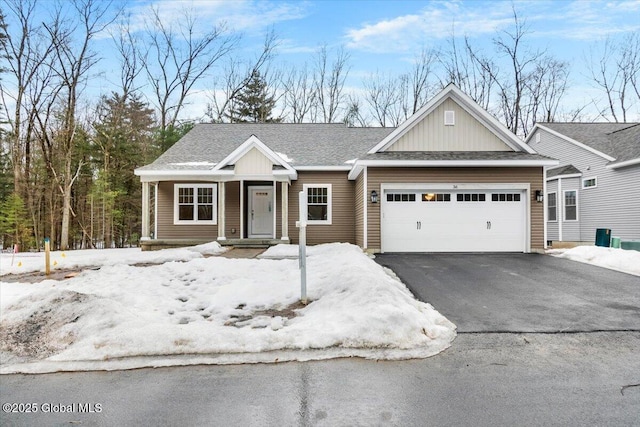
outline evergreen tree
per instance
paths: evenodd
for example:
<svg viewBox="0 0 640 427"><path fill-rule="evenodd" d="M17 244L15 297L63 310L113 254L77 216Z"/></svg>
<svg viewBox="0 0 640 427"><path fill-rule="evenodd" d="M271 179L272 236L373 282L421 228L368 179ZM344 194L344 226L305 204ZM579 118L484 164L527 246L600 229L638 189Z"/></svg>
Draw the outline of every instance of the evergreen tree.
<svg viewBox="0 0 640 427"><path fill-rule="evenodd" d="M227 116L232 123L279 123L283 119L271 117L276 103L274 95L269 93L269 89L265 79L261 76L259 71L254 70L251 75L246 86L238 94L234 102L234 107Z"/></svg>
<svg viewBox="0 0 640 427"><path fill-rule="evenodd" d="M150 162L159 154L159 148L154 143L153 125L154 121L153 112L138 94L126 97L115 93L108 97L103 97L99 106L99 120L94 123L95 134L93 144L94 180L86 201L93 213L90 217L91 223L85 226L94 242L101 241L107 247L115 246L120 247L133 241L140 227L141 197L141 188L138 178L133 175L134 169Z"/></svg>
<svg viewBox="0 0 640 427"><path fill-rule="evenodd" d="M19 244L21 248L28 248L33 244L32 231L24 202L20 196L16 193L11 193L4 202L0 204L0 235L2 235L2 240L5 246L9 247L14 244Z"/></svg>

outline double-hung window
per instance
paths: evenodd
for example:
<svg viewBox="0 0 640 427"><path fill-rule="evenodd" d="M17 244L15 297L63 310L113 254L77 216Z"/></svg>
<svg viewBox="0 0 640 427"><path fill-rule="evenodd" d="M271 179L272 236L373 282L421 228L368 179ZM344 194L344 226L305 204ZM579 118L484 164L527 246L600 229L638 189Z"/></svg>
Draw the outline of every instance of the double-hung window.
<svg viewBox="0 0 640 427"><path fill-rule="evenodd" d="M331 184L306 184L303 186L307 197L307 218L308 224L323 224L330 225L332 220L331 214L332 212L332 205Z"/></svg>
<svg viewBox="0 0 640 427"><path fill-rule="evenodd" d="M548 193L547 198L547 220L550 221L557 221L557 195L554 191L553 193Z"/></svg>
<svg viewBox="0 0 640 427"><path fill-rule="evenodd" d="M217 224L217 184L174 184L174 224Z"/></svg>
<svg viewBox="0 0 640 427"><path fill-rule="evenodd" d="M577 220L577 192L574 190L564 191L564 221L573 221Z"/></svg>

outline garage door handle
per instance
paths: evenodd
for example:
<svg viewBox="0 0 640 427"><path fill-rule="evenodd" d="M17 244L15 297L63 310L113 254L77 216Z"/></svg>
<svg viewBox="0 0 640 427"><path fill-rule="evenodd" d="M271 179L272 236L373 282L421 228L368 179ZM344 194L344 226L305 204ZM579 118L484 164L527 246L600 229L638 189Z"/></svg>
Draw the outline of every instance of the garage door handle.
<svg viewBox="0 0 640 427"><path fill-rule="evenodd" d="M419 221L417 221L416 226L419 231L421 228L421 222Z"/></svg>
<svg viewBox="0 0 640 427"><path fill-rule="evenodd" d="M487 221L487 229L491 229L491 221Z"/></svg>

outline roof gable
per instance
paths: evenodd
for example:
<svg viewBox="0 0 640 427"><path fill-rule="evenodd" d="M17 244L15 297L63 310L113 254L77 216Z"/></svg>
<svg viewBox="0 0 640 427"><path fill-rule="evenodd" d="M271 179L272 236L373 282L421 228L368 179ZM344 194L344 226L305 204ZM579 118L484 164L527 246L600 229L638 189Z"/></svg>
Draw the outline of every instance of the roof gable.
<svg viewBox="0 0 640 427"><path fill-rule="evenodd" d="M369 154L388 151L512 151L534 153L536 152L517 137L453 84L449 85L406 121L370 150ZM449 126L444 124L444 111L454 111L455 119L455 125Z"/></svg>
<svg viewBox="0 0 640 427"><path fill-rule="evenodd" d="M264 169L271 162L270 170L275 165L283 168L293 176L297 176L295 169L279 155L272 150L259 140L255 135L251 135L246 141L239 146L224 159L215 166L212 170L213 172L222 170L228 166L238 166L242 169L249 168L253 165L258 165L260 170Z"/></svg>

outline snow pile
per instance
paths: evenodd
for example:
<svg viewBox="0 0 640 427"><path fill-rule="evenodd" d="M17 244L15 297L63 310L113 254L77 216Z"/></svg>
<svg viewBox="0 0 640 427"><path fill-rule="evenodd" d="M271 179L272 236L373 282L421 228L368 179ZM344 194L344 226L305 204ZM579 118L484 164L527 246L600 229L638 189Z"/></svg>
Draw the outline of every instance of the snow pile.
<svg viewBox="0 0 640 427"><path fill-rule="evenodd" d="M297 259L299 255L299 246L292 244L278 244L269 248L264 252L258 256L258 258L265 259ZM306 246L306 256L326 255L330 255L333 251L352 246L352 245L345 243L336 243L329 245L322 245Z"/></svg>
<svg viewBox="0 0 640 427"><path fill-rule="evenodd" d="M619 271L640 276L640 252L632 250L627 250L595 246L579 246L568 250L554 250L547 252L552 255L594 265Z"/></svg>
<svg viewBox="0 0 640 427"><path fill-rule="evenodd" d="M172 261L187 261L209 255L214 255L224 252L227 248L222 248L216 241L192 247L143 252L138 248L92 250L52 251L50 255L51 270L90 267L100 267L109 265L128 264L157 264ZM0 275L11 274L18 274L39 271L44 271L45 261L45 252L25 252L16 254L6 253L0 254Z"/></svg>
<svg viewBox="0 0 640 427"><path fill-rule="evenodd" d="M309 305L299 304L300 290L298 260L202 258L150 266L106 265L99 270L86 271L71 279L60 282L49 280L34 284L0 282L1 316L0 341L1 373L96 369L117 369L202 363L246 363L320 359L356 356L375 359L400 359L431 356L448 348L455 337L455 326L428 304L416 301L403 284L370 259L356 245L330 244L311 248L307 263Z"/></svg>

